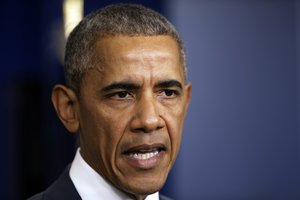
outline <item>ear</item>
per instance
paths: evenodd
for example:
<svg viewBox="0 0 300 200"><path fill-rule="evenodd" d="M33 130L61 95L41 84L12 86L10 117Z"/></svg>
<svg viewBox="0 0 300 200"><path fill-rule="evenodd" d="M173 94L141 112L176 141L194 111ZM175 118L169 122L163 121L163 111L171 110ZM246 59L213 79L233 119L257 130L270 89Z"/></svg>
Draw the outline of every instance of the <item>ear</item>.
<svg viewBox="0 0 300 200"><path fill-rule="evenodd" d="M64 125L67 130L73 133L77 132L79 128L79 124L78 113L79 112L78 107L78 100L76 95L74 91L70 89L63 85L55 85L52 91L52 94L51 99L57 114L59 118Z"/></svg>
<svg viewBox="0 0 300 200"><path fill-rule="evenodd" d="M192 87L191 83L189 83L185 85L186 95L186 111L188 107L191 99L192 91Z"/></svg>

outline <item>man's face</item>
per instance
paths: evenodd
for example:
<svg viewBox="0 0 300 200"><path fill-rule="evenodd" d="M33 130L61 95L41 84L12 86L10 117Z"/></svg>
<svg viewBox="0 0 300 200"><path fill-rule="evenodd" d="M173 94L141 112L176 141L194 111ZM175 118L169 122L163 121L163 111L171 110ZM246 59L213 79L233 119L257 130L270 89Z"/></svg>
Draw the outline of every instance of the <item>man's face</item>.
<svg viewBox="0 0 300 200"><path fill-rule="evenodd" d="M80 127L80 140L81 154L86 161L90 165L107 180L124 192L135 195L146 195L158 191L163 185L174 162L180 146L184 119L190 96L190 84L185 84L185 76L177 44L171 36L153 36L149 37L143 36L136 37L120 36L111 36L97 41L97 54L101 60L99 64L100 68L89 70L85 76L80 90L81 94L79 102L78 112Z"/></svg>

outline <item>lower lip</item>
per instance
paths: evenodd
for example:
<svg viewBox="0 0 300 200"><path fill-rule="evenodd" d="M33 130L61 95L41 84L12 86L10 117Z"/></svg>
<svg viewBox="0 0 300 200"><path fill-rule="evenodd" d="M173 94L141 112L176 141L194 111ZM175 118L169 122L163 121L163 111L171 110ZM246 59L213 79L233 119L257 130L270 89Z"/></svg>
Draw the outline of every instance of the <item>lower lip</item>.
<svg viewBox="0 0 300 200"><path fill-rule="evenodd" d="M125 155L125 159L132 167L140 169L145 170L151 169L159 165L161 160L165 153L164 151L160 151L159 153L152 157L147 159L139 159Z"/></svg>

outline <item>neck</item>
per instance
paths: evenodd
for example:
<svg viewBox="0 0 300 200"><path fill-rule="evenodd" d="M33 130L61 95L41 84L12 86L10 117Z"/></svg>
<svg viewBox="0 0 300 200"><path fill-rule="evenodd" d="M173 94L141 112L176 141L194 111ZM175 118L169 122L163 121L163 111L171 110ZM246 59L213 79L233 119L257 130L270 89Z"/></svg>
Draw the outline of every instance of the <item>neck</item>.
<svg viewBox="0 0 300 200"><path fill-rule="evenodd" d="M144 195L136 195L135 198L136 196L136 200L143 200L147 197Z"/></svg>

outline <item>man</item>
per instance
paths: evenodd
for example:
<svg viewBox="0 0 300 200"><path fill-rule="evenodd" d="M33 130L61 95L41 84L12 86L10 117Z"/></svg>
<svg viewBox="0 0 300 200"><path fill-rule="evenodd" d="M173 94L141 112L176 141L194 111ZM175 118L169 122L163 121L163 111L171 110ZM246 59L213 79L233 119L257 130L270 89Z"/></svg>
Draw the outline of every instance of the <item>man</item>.
<svg viewBox="0 0 300 200"><path fill-rule="evenodd" d="M191 95L191 85L186 82L185 55L182 43L174 27L161 15L145 7L131 4L116 4L101 9L84 18L69 36L66 47L65 64L65 70L66 86L58 84L54 88L52 94L52 102L60 119L69 132L79 133L80 145L74 160L70 166L56 182L45 191L30 199L84 199L88 200L99 199L113 200L118 199L168 199L158 194L165 182L168 174L176 158L180 145L184 119Z"/></svg>

